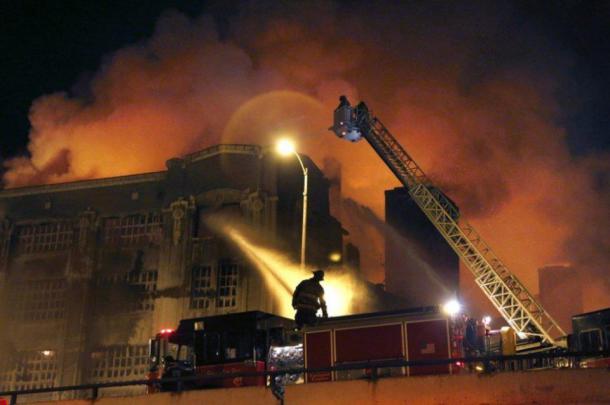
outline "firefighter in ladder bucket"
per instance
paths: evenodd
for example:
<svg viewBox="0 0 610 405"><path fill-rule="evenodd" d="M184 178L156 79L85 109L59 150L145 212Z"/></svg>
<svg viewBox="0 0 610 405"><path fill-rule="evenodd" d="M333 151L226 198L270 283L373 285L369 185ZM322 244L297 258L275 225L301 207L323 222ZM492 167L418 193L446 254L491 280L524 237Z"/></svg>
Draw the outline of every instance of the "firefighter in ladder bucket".
<svg viewBox="0 0 610 405"><path fill-rule="evenodd" d="M315 270L312 278L301 281L293 293L292 305L296 312L295 319L297 328L300 329L305 325L315 326L318 321L317 313L321 308L323 317L328 319L327 307L324 298L324 290L320 283L324 278L324 271L320 270Z"/></svg>

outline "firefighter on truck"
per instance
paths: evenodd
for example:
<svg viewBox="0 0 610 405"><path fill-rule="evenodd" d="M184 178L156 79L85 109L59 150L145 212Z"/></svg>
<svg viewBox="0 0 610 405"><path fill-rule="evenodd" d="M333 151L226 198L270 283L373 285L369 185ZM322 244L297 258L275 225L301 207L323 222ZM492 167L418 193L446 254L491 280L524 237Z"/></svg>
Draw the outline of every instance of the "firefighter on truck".
<svg viewBox="0 0 610 405"><path fill-rule="evenodd" d="M313 271L313 277L302 281L296 288L293 294L292 305L296 312L295 319L297 328L300 329L305 325L313 326L317 324L318 320L317 314L318 310L322 309L322 314L324 319L328 318L327 307L324 298L324 290L320 283L324 278L324 271L320 270Z"/></svg>

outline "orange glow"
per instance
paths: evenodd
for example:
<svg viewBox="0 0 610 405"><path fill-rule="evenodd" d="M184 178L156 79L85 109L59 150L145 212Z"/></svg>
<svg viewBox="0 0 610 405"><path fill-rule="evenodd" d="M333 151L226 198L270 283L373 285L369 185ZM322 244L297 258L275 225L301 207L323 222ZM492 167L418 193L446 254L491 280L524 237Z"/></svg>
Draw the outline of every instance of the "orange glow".
<svg viewBox="0 0 610 405"><path fill-rule="evenodd" d="M305 279L311 278L313 269L303 270L299 264L292 262L282 254L269 248L261 246L248 239L238 225L232 224L224 218L216 217L207 217L206 223L221 234L229 238L253 264L255 268L263 278L274 295L279 307L275 313L287 317L293 317L295 312L291 305L292 299L292 294L299 282ZM329 316L347 315L355 312L356 308L362 309L369 298L363 283L347 272L335 270L326 273L325 280L321 283L325 291L325 300L327 304Z"/></svg>
<svg viewBox="0 0 610 405"><path fill-rule="evenodd" d="M164 169L166 160L221 142L273 144L272 135L285 130L298 135L299 152L310 156L320 166L329 156L342 164L342 194L384 219L383 190L400 185L366 142L352 144L339 140L327 130L340 94L345 94L355 103L362 97L439 187L446 192L516 275L536 294L538 268L552 262L571 262L582 271L594 293L587 298L586 310L610 304L610 284L598 281L607 279L610 220L606 212L610 199L607 189L600 188L597 174L610 172L610 156L604 155L571 156L558 112L553 80L508 67L465 87L464 78L472 67L463 57L472 53L466 40L463 47L413 31L403 55L418 54L423 50L436 49L422 58L396 58L391 48L370 42L379 32L371 31L366 16L349 15L351 31L360 41L340 40L346 17L324 6L287 13L264 13L238 27L233 41L220 41L206 18L192 20L178 13L164 14L149 41L116 51L94 77L84 98L61 93L40 96L31 106L30 156L7 160L4 182L10 187L139 173ZM354 216L344 216L344 225L362 252L362 272L370 281L383 282L383 235Z"/></svg>
<svg viewBox="0 0 610 405"><path fill-rule="evenodd" d="M312 276L311 271L302 270L298 264L291 263L279 254L251 243L237 229L229 229L225 232L255 264L258 271L263 276L271 291L276 295L276 299L280 306L279 314L288 317L294 316L294 310L291 306L292 294L299 282ZM352 313L352 301L354 294L354 283L349 276L340 276L328 274L322 284L325 290L325 299L327 304L329 316L338 316Z"/></svg>

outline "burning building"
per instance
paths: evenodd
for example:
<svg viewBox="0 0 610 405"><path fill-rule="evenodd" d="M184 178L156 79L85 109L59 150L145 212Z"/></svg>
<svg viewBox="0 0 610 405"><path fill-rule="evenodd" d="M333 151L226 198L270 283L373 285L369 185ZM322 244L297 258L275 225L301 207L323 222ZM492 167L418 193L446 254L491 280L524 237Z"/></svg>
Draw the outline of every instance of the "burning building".
<svg viewBox="0 0 610 405"><path fill-rule="evenodd" d="M459 284L459 258L409 195L405 187L385 191L385 211L387 228L385 234L385 257L386 289L391 293L401 296L412 306L438 305L448 299L457 295Z"/></svg>
<svg viewBox="0 0 610 405"><path fill-rule="evenodd" d="M302 172L295 159L281 160L264 148L251 145L218 145L181 158L169 159L166 171L120 177L0 190L0 290L2 294L2 325L0 337L5 349L0 370L0 389L19 389L143 378L148 366L147 339L161 329L174 327L182 318L256 310L275 313L278 306L261 277L238 250L206 225L206 216L216 214L227 215L249 225L260 238L271 241L294 258L298 258L300 242ZM341 225L329 212L328 193L329 183L312 161L303 155L309 174L308 264L322 266L329 265L329 255L342 247Z"/></svg>
<svg viewBox="0 0 610 405"><path fill-rule="evenodd" d="M566 333L571 333L572 327L572 316L584 312L583 293L583 287L580 275L576 268L570 265L559 264L555 265L548 265L538 269L539 285L539 294L540 302L543 306L555 319Z"/></svg>

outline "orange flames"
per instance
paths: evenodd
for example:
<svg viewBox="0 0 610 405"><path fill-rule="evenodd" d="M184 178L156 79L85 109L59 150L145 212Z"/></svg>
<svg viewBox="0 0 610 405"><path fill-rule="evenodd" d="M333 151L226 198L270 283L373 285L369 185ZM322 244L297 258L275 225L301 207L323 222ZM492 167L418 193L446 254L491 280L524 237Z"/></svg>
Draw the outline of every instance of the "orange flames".
<svg viewBox="0 0 610 405"><path fill-rule="evenodd" d="M166 159L221 142L270 143L276 133L293 132L302 152L310 155L321 167L323 159L331 156L342 164L343 195L369 207L383 219L383 190L399 184L366 143L351 145L335 138L327 129L339 94L347 94L353 102L363 98L431 177L446 191L515 273L534 291L538 288L536 269L550 262L571 261L591 280L606 279L610 236L607 209L610 200L607 184L600 186L600 179L608 173L608 156L571 157L562 127L557 124L559 112L554 94L554 73L542 77L517 65L506 65L484 76L473 73L471 56L478 33L469 29L468 16L459 24L435 31L431 24L414 24L409 32L370 23L364 10L346 11L329 4L303 7L292 3L264 13L251 9L237 16L228 40L219 41L210 16L193 20L173 11L162 16L152 37L146 42L116 51L98 71L86 96L63 93L42 96L33 103L30 114L31 126L29 149L31 156L9 159L4 181L8 187L162 170ZM381 257L377 265L365 270L370 279L383 281ZM608 305L607 300L593 305Z"/></svg>

